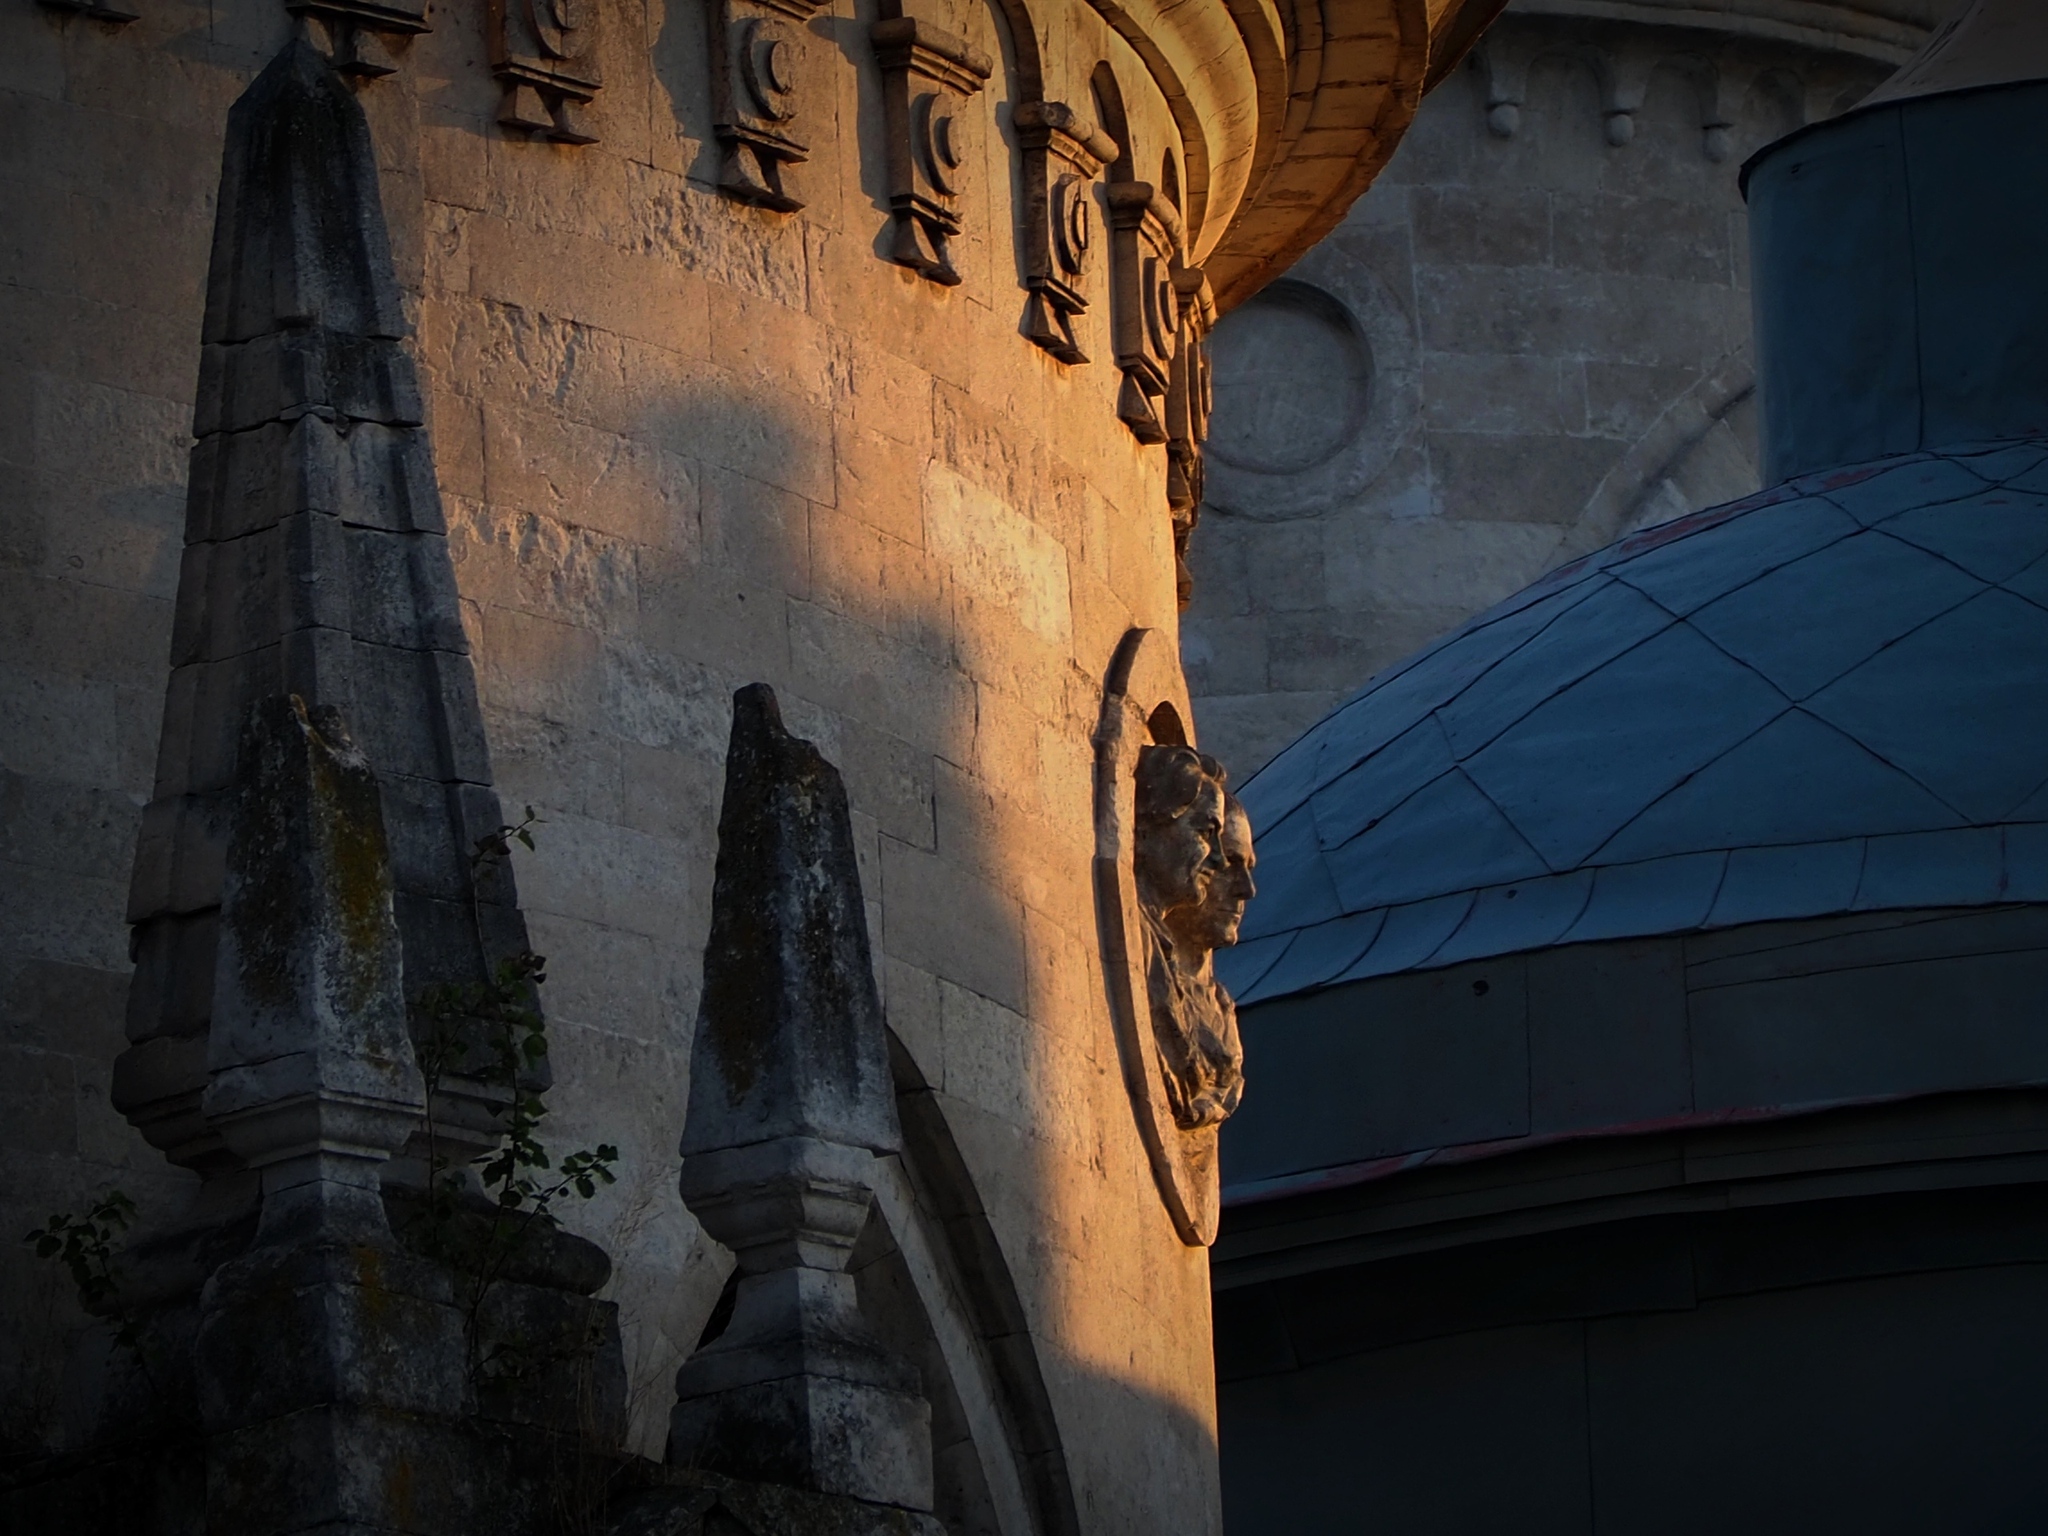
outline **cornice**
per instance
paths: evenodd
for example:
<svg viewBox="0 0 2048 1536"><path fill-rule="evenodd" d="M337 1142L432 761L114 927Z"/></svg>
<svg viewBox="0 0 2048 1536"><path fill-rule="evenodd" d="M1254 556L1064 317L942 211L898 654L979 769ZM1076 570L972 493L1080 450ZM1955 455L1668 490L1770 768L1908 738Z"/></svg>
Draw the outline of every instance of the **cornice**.
<svg viewBox="0 0 2048 1536"><path fill-rule="evenodd" d="M1915 54L1949 7L1943 0L1725 0L1513 0L1507 9L1511 15L1565 17L1628 23L1788 44L1823 53L1837 53L1897 67Z"/></svg>
<svg viewBox="0 0 2048 1536"><path fill-rule="evenodd" d="M1385 165L1410 123L1426 88L1442 78L1500 10L1505 0L1290 0L1276 15L1286 42L1284 59L1272 61L1252 34L1249 0L1225 0L1257 79L1256 108L1248 114L1258 127L1248 155L1239 147L1228 161L1247 170L1233 203L1224 202L1221 185L1204 203L1189 199L1196 254L1214 282L1218 309L1226 312L1275 277L1335 226Z"/></svg>

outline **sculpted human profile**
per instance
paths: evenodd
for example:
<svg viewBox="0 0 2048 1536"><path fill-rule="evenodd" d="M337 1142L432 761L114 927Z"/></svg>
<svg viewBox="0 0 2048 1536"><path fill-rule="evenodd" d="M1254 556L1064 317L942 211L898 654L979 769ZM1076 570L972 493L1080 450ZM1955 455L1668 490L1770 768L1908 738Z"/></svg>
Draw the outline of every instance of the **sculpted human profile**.
<svg viewBox="0 0 2048 1536"><path fill-rule="evenodd" d="M1214 1242L1220 1215L1218 1128L1237 1108L1244 1092L1243 1054L1233 1000L1214 975L1213 952L1236 942L1247 902L1254 896L1252 831L1244 808L1228 792L1226 771L1189 742L1184 685L1172 647L1157 630L1128 630L1108 671L1101 722L1096 733L1096 883L1105 970L1120 1057L1137 1124L1167 1215L1183 1241L1194 1247Z"/></svg>
<svg viewBox="0 0 2048 1536"><path fill-rule="evenodd" d="M1146 970L1151 1018L1166 1101L1176 1125L1185 1130L1217 1125L1235 1111L1243 1092L1243 1058L1233 1002L1213 973L1212 952L1235 943L1246 904L1255 892L1249 821L1241 805L1225 789L1227 774L1218 761L1184 745L1152 745L1140 750L1136 773L1136 882L1146 938Z"/></svg>

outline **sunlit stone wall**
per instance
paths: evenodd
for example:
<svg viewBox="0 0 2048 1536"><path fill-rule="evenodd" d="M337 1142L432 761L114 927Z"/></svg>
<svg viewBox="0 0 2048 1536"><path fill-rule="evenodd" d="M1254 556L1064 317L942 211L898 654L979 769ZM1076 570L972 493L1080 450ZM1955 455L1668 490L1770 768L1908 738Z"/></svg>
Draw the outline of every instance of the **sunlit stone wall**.
<svg viewBox="0 0 2048 1536"><path fill-rule="evenodd" d="M1174 259L1193 316L1204 270L1226 308L1332 223L1400 138L1433 55L1462 42L1460 5L1364 0L1323 6L1311 40L1285 8L921 2L914 19L985 65L938 150L953 218L952 285L901 264L901 125L891 126L866 0L834 0L801 25L802 60L743 59L756 114L807 150L781 168L783 209L739 201L715 134L710 49L735 6L503 7L516 27L555 26L554 51L496 35L482 6L436 6L422 35L357 38L375 139L501 796L538 815L537 849L516 866L535 946L548 956L555 1146L617 1143L620 1183L569 1217L616 1256L639 1446L658 1453L675 1363L696 1341L730 1261L701 1237L674 1190L732 689L773 683L791 724L845 770L889 1021L943 1106L1015 1283L1050 1392L1085 1529L1209 1531L1217 1522L1206 1252L1177 1239L1154 1188L1117 1062L1096 944L1090 749L1109 659L1128 628L1178 624L1166 445L1132 430L1104 185L1149 182L1182 224ZM108 1105L129 973L124 904L163 711L206 262L225 110L293 25L273 0L132 0L133 17L22 0L0 16L0 860L0 1260L7 1434L26 1442L56 1423L69 1285L10 1241L15 1230L114 1185L161 1214L187 1185ZM1064 102L1117 163L1079 167L1093 246L1073 289L1078 363L1026 334L1034 209L1017 107Z"/></svg>

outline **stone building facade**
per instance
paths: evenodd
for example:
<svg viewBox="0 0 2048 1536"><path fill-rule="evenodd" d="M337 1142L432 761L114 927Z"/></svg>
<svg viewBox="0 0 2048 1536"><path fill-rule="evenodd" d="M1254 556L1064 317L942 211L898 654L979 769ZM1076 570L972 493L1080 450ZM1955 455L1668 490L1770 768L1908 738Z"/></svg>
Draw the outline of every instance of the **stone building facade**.
<svg viewBox="0 0 2048 1536"><path fill-rule="evenodd" d="M386 368L370 427L323 405L335 434L414 433L414 516L438 500L455 583L430 645L473 681L498 800L538 835L514 865L553 1039L550 1138L619 1147L618 1182L570 1218L615 1257L636 1445L658 1453L675 1365L699 1340L730 1263L678 1202L676 1176L733 690L773 684L789 724L843 770L883 1005L921 1106L942 1117L974 1203L1017 1304L989 1346L1035 1357L1068 1487L1083 1530L1214 1529L1217 1516L1206 1252L1168 1217L1120 1069L1096 931L1096 748L1110 668L1134 630L1177 639L1177 561L1199 472L1202 332L1336 223L1495 8L1430 0L1352 0L1315 7L766 4L408 8L404 3L23 3L0 14L5 241L0 253L0 625L0 1148L0 1220L10 1232L117 1186L156 1220L233 1161L190 1128L209 1069L204 1036L161 1015L157 981L131 982L130 920L208 922L206 839L136 842L146 806L179 799L186 731L228 740L244 701L182 691L168 664L196 657L188 611L260 626L264 571L202 579L189 552L212 536L184 508L197 397L203 452L245 402L200 363L214 197L229 106L299 30L341 71L366 117L381 205L396 269L393 305L349 335L410 352L419 400ZM89 1412L90 1382L63 1375L69 1282L9 1242L3 1267L8 1435L20 1447ZM287 423L313 398L282 371L250 386ZM1187 701L1170 659L1146 677L1148 706ZM166 847L201 892L188 900L149 873ZM256 338L305 321L281 287Z"/></svg>
<svg viewBox="0 0 2048 1536"><path fill-rule="evenodd" d="M1244 777L1376 672L1550 569L1628 530L1748 493L1758 482L1745 211L1735 183L1743 160L1768 141L1849 106L1911 55L1947 8L1943 0L1744 0L1705 7L1650 0L1516 0L1454 80L1431 98L1386 174L1312 254L1222 325L1215 340L1217 421L1183 653L1209 746Z"/></svg>

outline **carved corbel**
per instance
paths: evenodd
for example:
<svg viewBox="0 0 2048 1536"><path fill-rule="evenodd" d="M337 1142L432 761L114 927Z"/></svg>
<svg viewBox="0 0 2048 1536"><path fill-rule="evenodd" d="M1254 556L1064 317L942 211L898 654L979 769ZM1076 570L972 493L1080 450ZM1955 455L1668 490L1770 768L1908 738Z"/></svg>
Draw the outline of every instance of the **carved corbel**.
<svg viewBox="0 0 2048 1536"><path fill-rule="evenodd" d="M1636 118L1644 104L1650 79L1658 59L1651 54L1626 46L1618 48L1597 50L1594 55L1594 66L1600 89L1605 138L1610 145L1619 148L1632 142L1636 129Z"/></svg>
<svg viewBox="0 0 2048 1536"><path fill-rule="evenodd" d="M1206 438L1213 395L1206 340L1217 318L1213 290L1202 268L1178 264L1173 273L1181 323L1165 401L1167 440L1167 492L1173 523L1177 590L1180 607L1185 608L1192 598L1192 576L1185 559L1188 542L1197 520L1204 492L1202 448Z"/></svg>
<svg viewBox="0 0 2048 1536"><path fill-rule="evenodd" d="M1734 82L1715 60L1698 57L1689 57L1678 61L1681 69L1691 79L1698 97L1703 155L1716 164L1725 162L1734 151L1735 103L1739 99Z"/></svg>
<svg viewBox="0 0 2048 1536"><path fill-rule="evenodd" d="M1112 326L1117 366L1124 372L1117 403L1117 414L1141 442L1155 444L1169 440L1162 407L1171 383L1171 370L1179 346L1180 302L1174 276L1184 232L1178 212L1149 182L1119 182L1108 186L1113 288Z"/></svg>
<svg viewBox="0 0 2048 1536"><path fill-rule="evenodd" d="M595 142L579 111L591 101L602 83L596 59L596 0L490 0L489 16L492 71L505 90L497 118L501 125L537 138L568 144Z"/></svg>
<svg viewBox="0 0 2048 1536"><path fill-rule="evenodd" d="M394 74L399 65L391 50L394 39L429 32L424 0L409 4L406 0L295 0L286 7L290 13L316 25L325 36L313 35L316 46L321 44L338 73L362 79ZM83 9L85 14L101 15L98 5Z"/></svg>
<svg viewBox="0 0 2048 1536"><path fill-rule="evenodd" d="M961 282L950 256L950 240L960 233L959 201L968 156L968 131L962 108L989 78L994 64L980 49L913 17L900 17L874 22L869 30L883 78L891 211L894 221L889 258L943 285Z"/></svg>
<svg viewBox="0 0 2048 1536"><path fill-rule="evenodd" d="M1075 335L1075 321L1088 307L1081 285L1090 268L1095 241L1092 181L1118 154L1110 137L1062 102L1022 102L1014 111L1013 121L1023 153L1027 301L1025 336L1063 362L1078 365L1090 361Z"/></svg>
<svg viewBox="0 0 2048 1536"><path fill-rule="evenodd" d="M736 200L786 213L805 206L784 182L784 168L809 159L809 144L800 136L799 111L808 59L805 25L819 10L822 0L719 0L710 8L714 96L714 133L722 149L719 189Z"/></svg>
<svg viewBox="0 0 2048 1536"><path fill-rule="evenodd" d="M1513 138L1520 126L1522 105L1526 98L1531 51L1525 38L1512 34L1509 29L1497 27L1481 38L1472 55L1472 67L1483 76L1485 91L1487 128L1498 138Z"/></svg>

